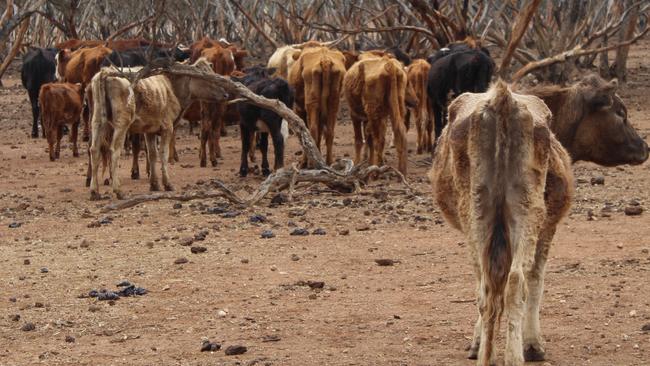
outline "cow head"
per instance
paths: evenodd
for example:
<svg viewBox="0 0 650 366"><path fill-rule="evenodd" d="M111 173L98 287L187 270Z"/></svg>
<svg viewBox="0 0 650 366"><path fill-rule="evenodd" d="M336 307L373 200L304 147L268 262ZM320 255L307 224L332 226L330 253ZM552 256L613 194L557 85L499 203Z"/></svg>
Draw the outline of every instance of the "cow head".
<svg viewBox="0 0 650 366"><path fill-rule="evenodd" d="M577 123L573 141L567 147L574 160L582 160L591 161L604 166L614 166L622 164L640 164L648 160L648 145L638 134L629 121L626 107L616 92L618 84L616 79L606 82L596 75L591 75L584 78L578 85L577 89L584 102L583 118Z"/></svg>
<svg viewBox="0 0 650 366"><path fill-rule="evenodd" d="M58 81L64 81L66 65L70 59L70 56L72 51L68 49L63 49L57 53L55 57L55 65L56 63L55 72L55 76Z"/></svg>

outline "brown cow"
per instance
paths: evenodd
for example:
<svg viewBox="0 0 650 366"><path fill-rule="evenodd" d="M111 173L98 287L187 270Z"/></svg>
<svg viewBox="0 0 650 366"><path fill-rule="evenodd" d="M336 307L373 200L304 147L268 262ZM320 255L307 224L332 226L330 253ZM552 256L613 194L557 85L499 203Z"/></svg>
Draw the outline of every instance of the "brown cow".
<svg viewBox="0 0 650 366"><path fill-rule="evenodd" d="M145 133L147 152L150 169L150 189L155 192L159 187L155 166L158 148L155 135L160 135L161 156L163 185L166 191L173 190L167 170L168 155L174 120L179 116L180 112L194 100L222 101L226 98L224 91L201 79L171 74L158 75L142 79L133 87L127 79L119 77L115 68L103 68L92 80L93 103L91 157L92 164L91 199L99 199L98 182L98 171L100 155L102 146L110 145L111 155L111 173L113 193L120 199L124 197L119 187L119 178L116 172L119 159L127 131L133 133ZM205 62L199 61L194 66L206 72L211 66ZM114 130L112 135L107 135L111 126Z"/></svg>
<svg viewBox="0 0 650 366"><path fill-rule="evenodd" d="M171 48L173 45L164 44L147 40L143 38L135 38L131 39L122 39L106 41L98 40L87 40L71 39L58 43L54 47L61 50L66 49L75 50L81 48L90 48L102 45L116 51L123 51L153 45L159 47Z"/></svg>
<svg viewBox="0 0 650 366"><path fill-rule="evenodd" d="M361 150L364 144L364 133L369 151L369 159L371 165L383 165L383 157L386 129L385 118L390 117L396 147L398 154L398 169L405 174L407 170L406 128L405 123L407 84L407 76L401 63L395 59L384 56L380 58L372 58L357 62L346 74L344 80L344 94L350 108L350 114L353 122L355 138L355 163L359 163L361 159Z"/></svg>
<svg viewBox="0 0 650 366"><path fill-rule="evenodd" d="M543 86L527 90L526 93L538 96L547 104L554 116L551 123L551 129L562 144L568 151L574 161L584 160L607 166L612 166L624 164L640 164L648 159L648 145L638 134L628 120L628 115L626 107L616 92L618 84L616 80L608 82L596 75L589 75L570 87L548 86Z"/></svg>
<svg viewBox="0 0 650 366"><path fill-rule="evenodd" d="M93 76L100 70L102 62L113 50L103 46L89 48L82 48L75 51L64 49L58 52L55 58L56 62L55 73L57 80L72 83L81 83L83 89L89 84ZM87 140L89 135L89 123L88 119L84 118L84 125L83 134L84 140Z"/></svg>
<svg viewBox="0 0 650 366"><path fill-rule="evenodd" d="M343 80L346 71L345 66L345 57L341 52L323 47L312 47L302 50L299 55L294 54L294 58L298 57L296 62L290 69L288 82L295 90L295 111L306 123L320 150L321 140L324 134L327 149L326 162L330 165L333 161L333 149L334 131L339 105Z"/></svg>
<svg viewBox="0 0 650 366"><path fill-rule="evenodd" d="M243 49L239 49L237 46L233 45L224 39L216 40L211 39L207 36L202 39L195 42L189 47L190 51L190 62L193 63L199 59L202 55L203 50L217 46L223 48L230 50L237 69L242 70L246 67L245 63L245 59L248 55L247 51Z"/></svg>
<svg viewBox="0 0 650 366"><path fill-rule="evenodd" d="M431 66L426 60L418 59L412 62L406 69L409 87L415 92L416 105L413 109L417 134L417 153L432 152L433 140L434 136L432 136L433 126L431 106L428 100L427 90L428 74ZM407 111L406 123L408 128L410 121L410 113Z"/></svg>
<svg viewBox="0 0 650 366"><path fill-rule="evenodd" d="M72 149L74 158L79 156L77 142L77 138L83 102L83 89L80 84L64 83L49 83L43 85L40 90L39 96L39 100L42 113L43 126L48 141L50 160L53 161L60 157L60 144L63 132L63 125L67 124L72 125L70 140L73 145ZM56 142L56 149L54 146Z"/></svg>
<svg viewBox="0 0 650 366"><path fill-rule="evenodd" d="M567 212L573 196L573 180L569 155L550 130L551 113L542 100L534 96L511 93L503 82L499 82L485 93L463 93L449 105L449 123L440 136L430 175L434 197L448 223L467 235L477 281L479 317L475 327L470 358L478 358L478 365L486 366L495 364L495 335L502 313L507 315L505 365L521 366L525 361L537 361L545 359L539 323L539 311L543 288L544 270L551 242L558 223Z"/></svg>

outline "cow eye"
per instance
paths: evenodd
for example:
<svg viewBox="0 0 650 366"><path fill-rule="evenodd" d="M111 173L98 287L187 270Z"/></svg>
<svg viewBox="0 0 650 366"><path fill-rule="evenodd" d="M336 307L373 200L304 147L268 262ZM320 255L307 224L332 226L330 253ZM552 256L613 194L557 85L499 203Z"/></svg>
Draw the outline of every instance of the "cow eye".
<svg viewBox="0 0 650 366"><path fill-rule="evenodd" d="M624 119L626 118L626 115L624 110L620 109L619 108L616 112L617 115Z"/></svg>

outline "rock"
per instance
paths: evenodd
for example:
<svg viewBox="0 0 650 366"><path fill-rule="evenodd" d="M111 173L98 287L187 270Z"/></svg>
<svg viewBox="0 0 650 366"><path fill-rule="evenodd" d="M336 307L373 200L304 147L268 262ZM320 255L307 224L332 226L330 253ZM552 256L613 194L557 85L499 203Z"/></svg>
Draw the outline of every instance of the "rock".
<svg viewBox="0 0 650 366"><path fill-rule="evenodd" d="M120 298L118 294L112 291L108 291L104 292L101 292L96 296L97 300L102 301L106 301L117 300Z"/></svg>
<svg viewBox="0 0 650 366"><path fill-rule="evenodd" d="M188 263L188 259L183 257L179 258L174 261L174 264L183 264Z"/></svg>
<svg viewBox="0 0 650 366"><path fill-rule="evenodd" d="M596 177L592 177L590 181L591 185L603 185L605 184L605 180L604 176L594 176Z"/></svg>
<svg viewBox="0 0 650 366"><path fill-rule="evenodd" d="M23 223L17 222L13 222L8 225L9 228L19 228L22 224Z"/></svg>
<svg viewBox="0 0 650 366"><path fill-rule="evenodd" d="M17 301L16 297L11 297L10 296L9 301L15 303Z"/></svg>
<svg viewBox="0 0 650 366"><path fill-rule="evenodd" d="M317 295L315 294L311 294L307 297L311 300L315 300L317 299Z"/></svg>
<svg viewBox="0 0 650 366"><path fill-rule="evenodd" d="M172 208L176 210L180 209L184 206L180 203L175 203Z"/></svg>
<svg viewBox="0 0 650 366"><path fill-rule="evenodd" d="M641 215L643 211L643 207L639 206L635 206L629 205L631 206L627 206L624 210L625 215L630 216L634 216Z"/></svg>
<svg viewBox="0 0 650 366"><path fill-rule="evenodd" d="M275 335L266 335L262 337L262 342L273 342L280 341L281 339L279 336Z"/></svg>
<svg viewBox="0 0 650 366"><path fill-rule="evenodd" d="M29 259L24 259L24 265L30 265L30 263L31 263Z"/></svg>
<svg viewBox="0 0 650 366"><path fill-rule="evenodd" d="M350 206L352 203L352 199L350 198L345 198L342 202L343 205L346 206Z"/></svg>
<svg viewBox="0 0 650 366"><path fill-rule="evenodd" d="M584 184L588 182L589 181L585 178L580 177L576 179L576 182L579 184Z"/></svg>
<svg viewBox="0 0 650 366"><path fill-rule="evenodd" d="M275 234L270 230L263 230L261 234L261 238L265 239L274 238L275 236Z"/></svg>
<svg viewBox="0 0 650 366"><path fill-rule="evenodd" d="M241 263L245 264L249 263L249 259L245 258L242 258L241 261Z"/></svg>
<svg viewBox="0 0 650 366"><path fill-rule="evenodd" d="M364 225L357 227L356 230L359 231L366 231L370 230L370 226L366 225Z"/></svg>
<svg viewBox="0 0 650 366"><path fill-rule="evenodd" d="M240 215L242 213L239 211L229 211L224 213L220 216L223 218L234 218Z"/></svg>
<svg viewBox="0 0 650 366"><path fill-rule="evenodd" d="M223 214L229 211L228 210L226 207L216 206L214 207L206 208L205 213L210 214Z"/></svg>
<svg viewBox="0 0 650 366"><path fill-rule="evenodd" d="M68 335L65 338L65 342L70 343L74 343L76 341L75 337Z"/></svg>
<svg viewBox="0 0 650 366"><path fill-rule="evenodd" d="M650 332L650 323L646 323L648 324L643 325L641 329L644 332Z"/></svg>
<svg viewBox="0 0 650 366"><path fill-rule="evenodd" d="M189 246L194 242L194 238L190 237L184 237L186 238L182 238L178 243L182 246Z"/></svg>
<svg viewBox="0 0 650 366"><path fill-rule="evenodd" d="M192 254L196 254L203 253L207 251L207 248L202 246L194 246L190 248Z"/></svg>
<svg viewBox="0 0 650 366"><path fill-rule="evenodd" d="M350 231L349 229L343 229L339 231L339 235L344 236L345 236L349 235Z"/></svg>
<svg viewBox="0 0 650 366"><path fill-rule="evenodd" d="M21 330L26 332L28 331L32 331L36 329L35 325L33 323L29 322L27 323L25 323L21 328Z"/></svg>
<svg viewBox="0 0 650 366"><path fill-rule="evenodd" d="M9 317L11 321L19 321L21 317L19 314L14 314Z"/></svg>
<svg viewBox="0 0 650 366"><path fill-rule="evenodd" d="M206 239L206 238L209 233L207 230L202 230L195 234L194 239L194 240L198 241L202 241Z"/></svg>
<svg viewBox="0 0 650 366"><path fill-rule="evenodd" d="M307 236L309 235L309 231L304 228L296 228L289 234L292 236Z"/></svg>
<svg viewBox="0 0 650 366"><path fill-rule="evenodd" d="M380 266L393 266L395 263L396 262L392 259L375 259L375 262Z"/></svg>
<svg viewBox="0 0 650 366"><path fill-rule="evenodd" d="M106 225L112 223L113 220L112 217L108 216L103 218L102 217L99 221L98 219L98 223L102 225Z"/></svg>
<svg viewBox="0 0 650 366"><path fill-rule="evenodd" d="M212 352L221 349L221 345L217 343L210 342L209 340L204 340L202 343L201 348L201 352Z"/></svg>
<svg viewBox="0 0 650 366"><path fill-rule="evenodd" d="M300 259L300 257L298 255L294 254L291 255L291 260L294 261L299 261Z"/></svg>
<svg viewBox="0 0 650 366"><path fill-rule="evenodd" d="M219 318L223 318L227 316L227 312L226 312L223 310L219 310L217 311L217 315Z"/></svg>
<svg viewBox="0 0 650 366"><path fill-rule="evenodd" d="M297 209L293 209L288 212L288 216L289 218L300 217L305 216L306 212L306 210L305 209L295 208Z"/></svg>
<svg viewBox="0 0 650 366"><path fill-rule="evenodd" d="M240 345L231 345L225 349L225 354L230 356L231 355L239 355L243 354L247 352L247 347Z"/></svg>
<svg viewBox="0 0 650 366"><path fill-rule="evenodd" d="M307 281L307 285L312 289L320 289L324 288L325 283L322 281Z"/></svg>
<svg viewBox="0 0 650 366"><path fill-rule="evenodd" d="M271 200L271 204L280 205L289 202L288 196L286 194L282 193L277 193Z"/></svg>
<svg viewBox="0 0 650 366"><path fill-rule="evenodd" d="M267 222L267 218L263 215L259 214L255 214L251 216L250 215L249 221L252 223L263 223Z"/></svg>
<svg viewBox="0 0 650 366"><path fill-rule="evenodd" d="M312 235L326 235L326 231L322 228L318 228L312 231Z"/></svg>
<svg viewBox="0 0 650 366"><path fill-rule="evenodd" d="M623 249L623 245L619 243L619 244L616 245L618 249Z"/></svg>
<svg viewBox="0 0 650 366"><path fill-rule="evenodd" d="M43 308L44 306L44 304L40 302L35 302L34 307L37 308Z"/></svg>
<svg viewBox="0 0 650 366"><path fill-rule="evenodd" d="M47 267L42 267L40 270L41 273L48 273L49 271Z"/></svg>
<svg viewBox="0 0 650 366"><path fill-rule="evenodd" d="M80 247L83 248L88 248L90 246L90 242L86 239L83 239L80 244Z"/></svg>

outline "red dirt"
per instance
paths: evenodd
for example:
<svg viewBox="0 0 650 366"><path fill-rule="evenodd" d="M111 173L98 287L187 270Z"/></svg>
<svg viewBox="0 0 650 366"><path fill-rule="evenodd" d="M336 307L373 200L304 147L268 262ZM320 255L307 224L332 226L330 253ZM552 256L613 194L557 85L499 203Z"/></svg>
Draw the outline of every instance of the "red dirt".
<svg viewBox="0 0 650 366"><path fill-rule="evenodd" d="M29 138L31 115L28 100L15 71L3 79L0 119L3 129L0 141L0 365L62 364L202 365L472 365L464 349L468 345L477 312L474 302L474 284L463 236L440 221L440 213L431 202L423 158L411 152L408 178L420 193L408 197L397 182L378 181L362 195L336 195L319 186L297 188L297 202L270 209L268 200L232 219L204 213L206 207L216 206L221 200L191 201L174 210L172 201L159 201L108 214L97 213L109 201L91 202L84 181L87 158L73 158L69 146L62 147L60 160L49 163L45 140ZM650 210L650 163L608 169L581 162L575 165L577 196L570 215L560 226L551 251L541 318L548 360L537 365L649 365L650 333L641 330L650 320L650 213L627 217L622 211L633 198ZM198 168L198 139L181 130L178 143L181 161L171 167L172 181L178 189L217 177L242 194L251 191L263 180L260 176L238 179L239 140L236 128L229 128L229 136L222 139L224 156L217 168ZM644 136L650 132L649 80L647 61L650 41L633 47L628 84L620 91L629 109L631 120ZM100 288L115 289L115 284L126 279L149 290L146 296L119 299L113 303L78 296ZM247 354L227 357L223 351L200 353L202 336L226 346L237 344L248 346ZM120 174L126 194L147 193L146 180L129 180L130 157L122 159ZM352 154L352 131L349 121L337 126L336 155ZM205 240L194 243L207 248L206 253L194 254L179 242L203 230L209 231ZM290 236L290 223L310 229L325 228L326 236ZM295 137L288 148L287 162L298 161ZM325 281L323 290L313 290L297 281ZM264 224L250 224L249 217L257 212L269 218ZM381 258L400 260L394 266L380 267L373 260ZM605 184L593 186L588 181L599 174L605 177ZM93 228L88 225L108 216L113 222ZM276 238L260 239L261 231L272 229ZM34 331L20 330L28 321L36 326ZM414 151L415 137L411 130L408 144ZM173 264L180 256L190 260L185 264ZM23 223L19 228L9 229L11 222ZM66 335L75 337L75 343L65 342ZM392 148L387 161L395 162Z"/></svg>

